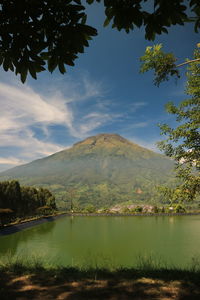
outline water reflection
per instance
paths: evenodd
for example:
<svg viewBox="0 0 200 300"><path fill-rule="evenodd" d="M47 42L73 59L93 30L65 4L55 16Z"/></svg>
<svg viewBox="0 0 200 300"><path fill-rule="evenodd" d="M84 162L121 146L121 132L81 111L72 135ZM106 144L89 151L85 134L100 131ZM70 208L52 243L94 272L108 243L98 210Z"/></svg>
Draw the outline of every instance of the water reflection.
<svg viewBox="0 0 200 300"><path fill-rule="evenodd" d="M14 254L18 254L25 250L29 255L33 254L49 258L54 264L71 265L84 265L89 263L106 264L111 263L114 265L130 266L136 262L139 255L160 257L162 259L172 264L179 265L186 263L195 255L200 254L200 241L199 237L200 233L200 216L168 217L159 217L65 217L58 219L54 222L45 223L40 225L9 236L0 237L0 254L5 254L8 249Z"/></svg>
<svg viewBox="0 0 200 300"><path fill-rule="evenodd" d="M39 239L43 236L45 235L52 230L55 226L55 222L47 222L49 223L45 223L23 230L19 231L14 234L0 236L0 255L4 255L8 253L11 255L17 254L16 253L17 248L21 248L20 244L28 244L30 240L34 239L36 237Z"/></svg>

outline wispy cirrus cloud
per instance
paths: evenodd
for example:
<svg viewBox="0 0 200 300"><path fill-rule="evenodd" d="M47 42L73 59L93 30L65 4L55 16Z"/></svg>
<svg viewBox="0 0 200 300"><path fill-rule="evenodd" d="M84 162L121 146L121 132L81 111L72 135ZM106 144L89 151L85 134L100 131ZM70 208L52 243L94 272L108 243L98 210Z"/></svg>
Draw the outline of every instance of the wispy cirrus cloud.
<svg viewBox="0 0 200 300"><path fill-rule="evenodd" d="M36 84L34 88L28 85L23 85L17 81L11 82L0 82L0 171L6 168L25 163L51 154L62 150L68 147L78 139L82 139L90 135L96 134L100 129L106 127L111 128L118 128L119 122L123 127L127 120L126 114L130 111L133 114L147 105L145 102L135 102L131 104L128 112L125 107L121 110L116 106L111 105L111 101L107 95L108 87L102 83L91 79L87 73L75 79L71 77L64 78L58 80L54 79L51 84L45 83L45 85ZM133 130L137 128L141 128L148 126L147 122L139 121L131 124ZM125 128L128 128L126 123Z"/></svg>
<svg viewBox="0 0 200 300"><path fill-rule="evenodd" d="M134 112L135 112L139 109L144 107L144 106L148 105L148 103L143 101L137 101L130 104L132 105L129 105L129 111Z"/></svg>
<svg viewBox="0 0 200 300"><path fill-rule="evenodd" d="M5 157L0 157L0 164L11 165L16 165L25 163L25 161L19 159L14 157L9 157L3 158Z"/></svg>
<svg viewBox="0 0 200 300"><path fill-rule="evenodd" d="M20 83L0 83L0 140L0 165L17 165L59 151L68 146L66 142L62 140L55 142L55 139L51 132L52 128L56 128L61 126L67 136L74 138L82 138L87 136L94 130L112 119L112 115L103 111L103 107L100 111L96 112L94 104L85 112L75 108L74 103L82 101L86 101L94 102L103 96L101 89L101 84L92 81L87 76L81 80L83 81L78 83L80 89L77 89L77 84L72 85L70 80L70 87L68 91L65 89L68 84L64 84L59 90L59 84L52 87L46 96L44 91L40 92L36 91L28 85L23 85Z"/></svg>

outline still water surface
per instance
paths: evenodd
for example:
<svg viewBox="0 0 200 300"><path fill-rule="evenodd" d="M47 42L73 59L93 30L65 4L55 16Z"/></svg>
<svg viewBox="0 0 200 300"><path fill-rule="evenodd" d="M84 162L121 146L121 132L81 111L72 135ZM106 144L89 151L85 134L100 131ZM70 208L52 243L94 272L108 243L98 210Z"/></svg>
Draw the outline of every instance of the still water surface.
<svg viewBox="0 0 200 300"><path fill-rule="evenodd" d="M56 265L61 264L67 266L107 266L111 267L120 266L133 266L138 263L139 257L147 258L151 256L158 261L160 260L169 265L182 266L186 266L194 259L200 258L200 216L183 216L131 217L67 217L58 218L56 221L44 223L7 236L0 236L0 257L2 258L9 253L10 256L38 257L43 260Z"/></svg>

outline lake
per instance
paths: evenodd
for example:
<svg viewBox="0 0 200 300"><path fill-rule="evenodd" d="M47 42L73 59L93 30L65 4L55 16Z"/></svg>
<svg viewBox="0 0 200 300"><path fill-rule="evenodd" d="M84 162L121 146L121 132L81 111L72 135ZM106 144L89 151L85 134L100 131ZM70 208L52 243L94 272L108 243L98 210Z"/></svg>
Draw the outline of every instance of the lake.
<svg viewBox="0 0 200 300"><path fill-rule="evenodd" d="M94 217L79 217L81 216L71 217L67 216L59 218L55 221L44 223L18 232L7 236L0 236L0 256L2 260L4 256L17 257L25 256L24 258L32 257L39 258L51 264L69 266L114 267L124 266L129 267L137 265L141 258L147 262L149 258L158 262L166 263L171 266L186 267L193 261L200 258L200 215L193 216L145 216L121 217L117 216L106 217L102 216Z"/></svg>

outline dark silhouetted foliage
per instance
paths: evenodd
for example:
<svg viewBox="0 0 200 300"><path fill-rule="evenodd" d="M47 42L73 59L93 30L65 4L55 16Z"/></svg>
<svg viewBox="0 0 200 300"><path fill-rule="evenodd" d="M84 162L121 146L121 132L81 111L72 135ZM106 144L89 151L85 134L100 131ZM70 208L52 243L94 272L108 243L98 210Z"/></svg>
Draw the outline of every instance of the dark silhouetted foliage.
<svg viewBox="0 0 200 300"><path fill-rule="evenodd" d="M104 24L106 26L111 23L113 28L120 30L124 29L128 33L136 27L145 27L145 38L149 40L153 40L157 34L168 33L167 28L176 25L183 25L187 22L192 22L196 25L194 29L197 33L200 26L200 4L199 0L175 0L171 1L165 0L128 0L124 1L118 0L90 0L84 1L78 0L0 0L0 63L6 71L10 70L21 75L21 81L25 82L28 72L33 78L37 79L37 73L46 70L46 64L49 71L53 72L57 67L62 74L66 72L65 65L74 66L74 62L80 53L84 53L84 47L90 46L88 42L93 36L97 35L97 30L86 24L88 14L84 13L86 1L89 5L95 2L100 2L104 5L106 18Z"/></svg>

